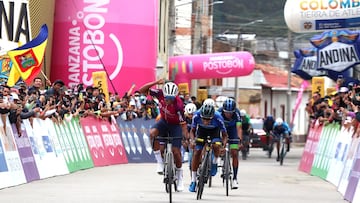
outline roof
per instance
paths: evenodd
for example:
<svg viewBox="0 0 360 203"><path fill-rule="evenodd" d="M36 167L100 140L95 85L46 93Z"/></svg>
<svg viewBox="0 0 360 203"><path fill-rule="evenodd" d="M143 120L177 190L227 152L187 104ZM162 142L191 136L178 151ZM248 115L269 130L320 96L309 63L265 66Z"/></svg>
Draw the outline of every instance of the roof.
<svg viewBox="0 0 360 203"><path fill-rule="evenodd" d="M255 69L257 69L261 70L265 78L266 82L262 84L263 86L273 88L287 88L288 86L288 71L281 69L282 68L272 66L268 64L256 64ZM302 79L295 75L291 75L291 87L294 88L298 88L300 87L303 80L304 79Z"/></svg>

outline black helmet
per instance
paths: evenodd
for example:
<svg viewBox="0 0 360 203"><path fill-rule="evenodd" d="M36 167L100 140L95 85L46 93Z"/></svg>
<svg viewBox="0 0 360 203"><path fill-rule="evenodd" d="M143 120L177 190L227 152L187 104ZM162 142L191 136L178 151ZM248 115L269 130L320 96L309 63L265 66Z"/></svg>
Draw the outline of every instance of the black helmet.
<svg viewBox="0 0 360 203"><path fill-rule="evenodd" d="M215 109L214 106L213 106L209 104L205 104L201 107L201 111L200 114L201 118L210 119L212 119L213 118L215 113Z"/></svg>
<svg viewBox="0 0 360 203"><path fill-rule="evenodd" d="M227 112L234 112L236 107L236 103L235 103L234 99L228 98L224 101L223 106L223 110Z"/></svg>

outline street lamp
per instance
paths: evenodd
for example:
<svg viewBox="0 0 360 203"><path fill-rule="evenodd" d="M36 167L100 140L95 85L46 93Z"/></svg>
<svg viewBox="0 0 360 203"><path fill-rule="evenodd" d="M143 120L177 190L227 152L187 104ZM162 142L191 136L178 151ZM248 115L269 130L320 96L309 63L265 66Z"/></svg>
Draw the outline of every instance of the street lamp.
<svg viewBox="0 0 360 203"><path fill-rule="evenodd" d="M241 36L241 27L243 27L255 24L256 23L262 23L263 21L262 19L258 19L253 21L252 21L248 23L242 24L240 25L238 34L237 38L236 47L236 51L243 51L244 48L243 43L243 38ZM237 102L238 100L238 77L235 77L235 86L234 97ZM240 39L241 41L241 45L239 48Z"/></svg>

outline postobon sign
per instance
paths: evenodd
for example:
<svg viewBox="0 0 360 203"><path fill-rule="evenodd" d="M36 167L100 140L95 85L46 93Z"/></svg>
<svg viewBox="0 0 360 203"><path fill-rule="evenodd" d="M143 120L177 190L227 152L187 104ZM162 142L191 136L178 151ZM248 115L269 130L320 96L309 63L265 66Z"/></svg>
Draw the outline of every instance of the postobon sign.
<svg viewBox="0 0 360 203"><path fill-rule="evenodd" d="M360 1L346 0L287 0L284 10L284 17L287 25L289 29L295 32L301 33L306 32L312 32L339 29L358 27L360 26Z"/></svg>

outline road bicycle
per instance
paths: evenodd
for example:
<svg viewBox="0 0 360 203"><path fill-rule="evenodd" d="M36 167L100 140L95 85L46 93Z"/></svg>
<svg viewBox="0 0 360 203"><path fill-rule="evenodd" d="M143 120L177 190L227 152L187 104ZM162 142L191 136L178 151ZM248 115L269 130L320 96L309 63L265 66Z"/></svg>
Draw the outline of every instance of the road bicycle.
<svg viewBox="0 0 360 203"><path fill-rule="evenodd" d="M283 165L283 162L286 155L287 151L288 144L287 139L284 135L285 134L281 133L279 138L277 139L272 133L272 139L269 146L268 153L268 157L271 158L272 151L274 150L274 143L277 142L279 143L279 159L280 165Z"/></svg>
<svg viewBox="0 0 360 203"><path fill-rule="evenodd" d="M199 174L198 178L197 189L197 200L201 199L203 194L204 186L208 181L208 180L211 175L211 171L212 155L212 140L210 135L207 135L206 140L205 138L205 147L204 145L205 151L201 161L201 165L200 165L198 174ZM204 141L203 139L199 138L197 138L197 141L202 142Z"/></svg>
<svg viewBox="0 0 360 203"><path fill-rule="evenodd" d="M239 139L228 139L228 141L226 144L224 157L222 168L222 173L221 177L223 178L223 185L225 185L226 189L226 196L230 195L229 194L229 187L232 188L232 180L233 176L232 172L233 172L231 160L230 144L228 143L231 141L239 141Z"/></svg>
<svg viewBox="0 0 360 203"><path fill-rule="evenodd" d="M280 151L279 158L280 165L283 165L283 162L287 152L287 146L288 148L287 144L288 146L287 140L283 133L281 133L280 136L279 140L280 148L279 146Z"/></svg>
<svg viewBox="0 0 360 203"><path fill-rule="evenodd" d="M175 173L176 173L176 169L174 160L174 156L172 150L172 140L178 139L182 139L182 137L171 137L169 132L167 136L168 137L158 137L158 139L163 140L165 141L164 158L164 166L163 181L165 185L165 189L166 191L169 195L169 202L172 203L172 185L174 185L174 191L177 191L177 185L176 181L177 181Z"/></svg>

